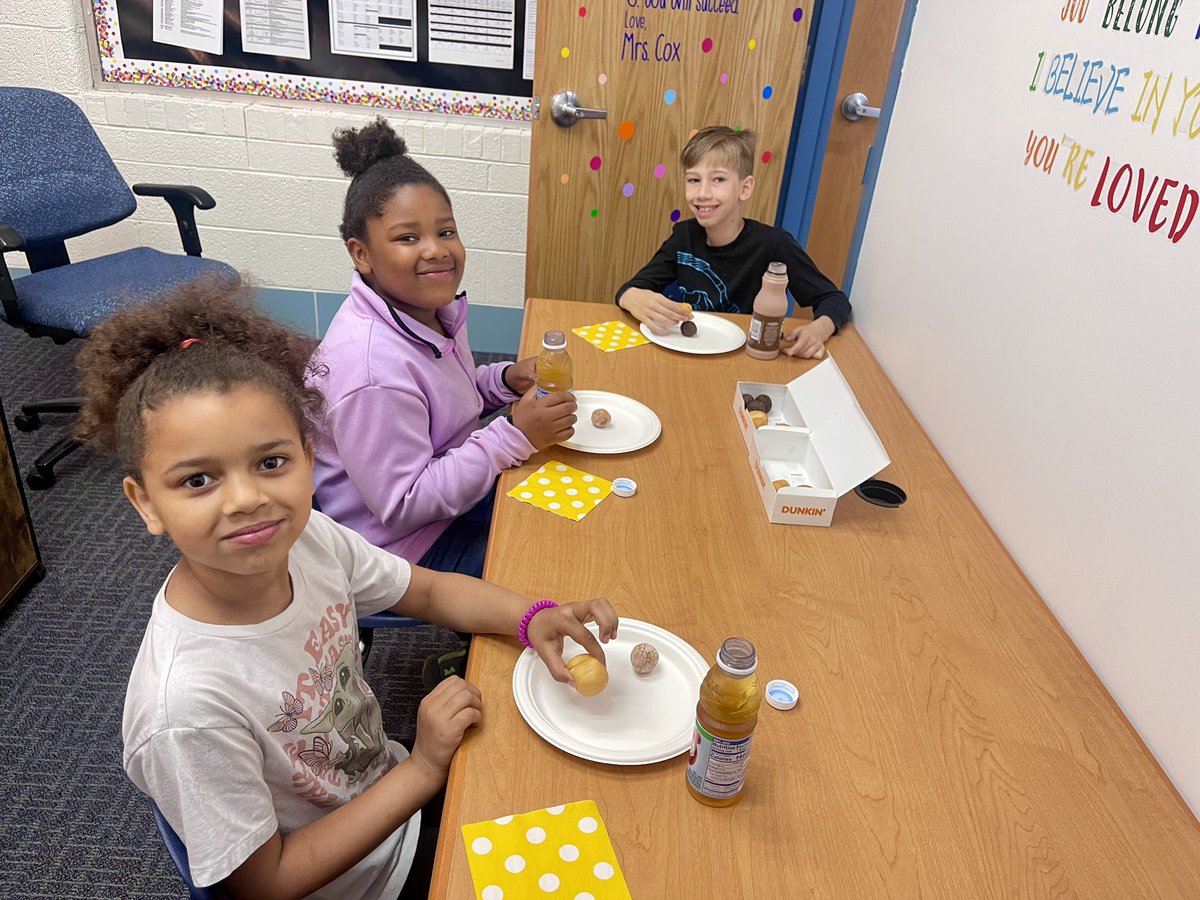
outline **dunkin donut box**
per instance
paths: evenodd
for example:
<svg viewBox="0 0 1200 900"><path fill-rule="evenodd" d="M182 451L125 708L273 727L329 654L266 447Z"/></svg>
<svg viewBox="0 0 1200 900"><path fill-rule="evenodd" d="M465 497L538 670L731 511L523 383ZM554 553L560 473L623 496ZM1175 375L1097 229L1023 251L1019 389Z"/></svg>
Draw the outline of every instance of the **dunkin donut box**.
<svg viewBox="0 0 1200 900"><path fill-rule="evenodd" d="M733 398L733 412L747 449L749 463L770 523L830 526L838 499L888 465L890 459L834 359L827 355L823 361L785 385L738 381ZM772 400L767 424L756 428L744 406L743 394L768 396Z"/></svg>

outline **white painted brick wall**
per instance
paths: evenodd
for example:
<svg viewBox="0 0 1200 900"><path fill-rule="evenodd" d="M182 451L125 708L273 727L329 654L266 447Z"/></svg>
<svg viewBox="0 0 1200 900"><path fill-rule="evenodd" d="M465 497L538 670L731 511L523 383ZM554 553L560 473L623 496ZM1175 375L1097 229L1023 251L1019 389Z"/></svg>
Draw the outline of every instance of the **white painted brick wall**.
<svg viewBox="0 0 1200 900"><path fill-rule="evenodd" d="M349 285L350 265L338 232L347 182L332 158L331 133L337 127L357 127L378 113L348 107L255 100L239 96L177 91L93 88L87 44L94 39L78 0L0 0L0 83L56 90L80 104L127 181L199 184L217 199L217 208L196 213L205 255L225 260L266 286L341 293ZM463 285L477 304L518 307L523 303L530 132L526 126L466 118L388 113L387 119L405 138L414 157L442 181L452 198L469 259ZM127 221L69 242L73 258L82 259L142 243L176 253L181 248L170 207L159 198L139 198L137 212Z"/></svg>

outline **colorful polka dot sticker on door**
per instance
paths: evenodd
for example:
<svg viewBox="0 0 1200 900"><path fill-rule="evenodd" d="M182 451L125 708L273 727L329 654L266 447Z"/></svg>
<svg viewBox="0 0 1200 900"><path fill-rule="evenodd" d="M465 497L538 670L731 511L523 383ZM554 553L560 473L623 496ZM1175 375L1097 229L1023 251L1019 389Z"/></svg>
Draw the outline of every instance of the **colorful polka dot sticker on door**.
<svg viewBox="0 0 1200 900"><path fill-rule="evenodd" d="M462 826L462 833L477 900L510 900L546 896L593 900L632 900L606 828L594 801L579 801L572 803Z"/></svg>
<svg viewBox="0 0 1200 900"><path fill-rule="evenodd" d="M571 329L575 334L602 350L609 352L643 345L649 342L641 333L618 320L615 320Z"/></svg>
<svg viewBox="0 0 1200 900"><path fill-rule="evenodd" d="M611 482L551 459L508 492L508 496L556 514L572 521L581 520L612 492Z"/></svg>

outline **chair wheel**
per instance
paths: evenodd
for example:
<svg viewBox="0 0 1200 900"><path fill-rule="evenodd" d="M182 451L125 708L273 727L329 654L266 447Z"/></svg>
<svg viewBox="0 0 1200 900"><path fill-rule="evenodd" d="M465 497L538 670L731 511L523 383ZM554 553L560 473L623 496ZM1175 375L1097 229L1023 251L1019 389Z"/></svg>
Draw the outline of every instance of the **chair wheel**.
<svg viewBox="0 0 1200 900"><path fill-rule="evenodd" d="M33 490L45 490L53 486L56 482L56 477L52 474L44 474L37 472L27 474L25 481L29 488Z"/></svg>
<svg viewBox="0 0 1200 900"><path fill-rule="evenodd" d="M38 414L28 414L20 413L14 416L14 423L17 429L22 432L30 432L39 428L42 423Z"/></svg>

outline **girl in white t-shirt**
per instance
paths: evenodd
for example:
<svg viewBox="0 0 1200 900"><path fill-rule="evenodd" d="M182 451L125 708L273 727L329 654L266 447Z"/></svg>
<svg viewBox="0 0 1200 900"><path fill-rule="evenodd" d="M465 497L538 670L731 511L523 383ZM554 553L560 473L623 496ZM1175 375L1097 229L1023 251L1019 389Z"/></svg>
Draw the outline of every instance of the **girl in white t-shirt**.
<svg viewBox="0 0 1200 900"><path fill-rule="evenodd" d="M603 649L583 623L596 621L601 643L616 634L618 616L602 598L554 607L479 580L415 567L311 509L313 456L309 425L320 408L321 396L304 384L312 342L248 308L246 287L206 280L178 290L168 302L119 314L95 329L79 357L86 399L78 435L98 447L116 450L126 470L123 489L153 535L169 534L182 555L154 601L149 623L130 678L123 722L124 765L132 781L153 799L186 846L195 885L220 884L231 896L362 898L400 895L417 851L421 808L440 791L465 730L481 720L479 689L457 677L446 679L420 703L413 753L386 739L377 701L363 678L356 618L386 609L462 631L516 634L541 655L554 679L572 682L560 655L565 634L603 661ZM404 893L423 896L428 883L415 875Z"/></svg>

